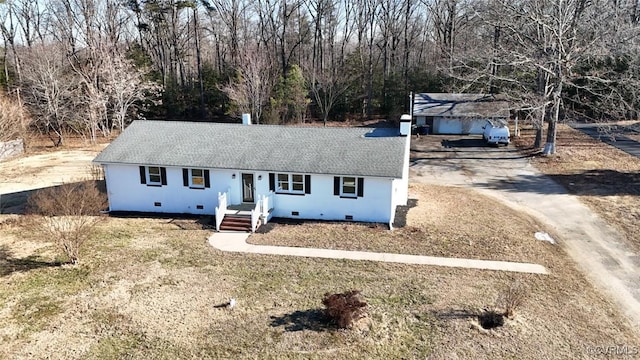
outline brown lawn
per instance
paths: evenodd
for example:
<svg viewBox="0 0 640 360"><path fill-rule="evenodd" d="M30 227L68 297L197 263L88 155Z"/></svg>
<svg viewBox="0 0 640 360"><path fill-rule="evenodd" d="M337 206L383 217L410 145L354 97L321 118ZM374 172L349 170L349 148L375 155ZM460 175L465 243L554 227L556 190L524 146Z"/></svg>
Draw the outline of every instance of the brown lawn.
<svg viewBox="0 0 640 360"><path fill-rule="evenodd" d="M640 345L640 339L610 300L592 287L559 247L532 239L535 231L545 230L534 220L466 189L411 185L411 194L418 202L407 214L408 227L391 232L382 227L357 224L308 223L301 225L278 225L266 234L254 234L249 240L254 243L310 246L532 262L548 267L550 275L536 275L369 262L224 253L207 245L208 230L201 230L195 220L107 218L81 253L80 267L59 266L62 259L50 240L40 237L23 215L0 215L0 359L150 359L208 358L377 359L420 358L447 359L493 359L590 358L595 347L623 345L632 351ZM368 316L350 331L338 330L323 316L321 300L326 292L341 292L359 288L368 303ZM478 324L478 315L487 310L503 308L495 303L505 287L517 280L529 290L524 304L504 326L485 331ZM238 304L232 311L219 306L234 297ZM500 226L486 226L488 220L505 219Z"/></svg>
<svg viewBox="0 0 640 360"><path fill-rule="evenodd" d="M635 250L640 251L640 240L638 224L640 217L640 159L626 153L616 148L603 143L565 125L560 125L558 129L557 142L557 154L550 157L537 157L533 159L533 163L539 170L553 178L565 187L569 192L578 196L582 202L586 204L601 217L610 224L617 228ZM523 147L528 146L533 143L533 130L524 130L518 144Z"/></svg>

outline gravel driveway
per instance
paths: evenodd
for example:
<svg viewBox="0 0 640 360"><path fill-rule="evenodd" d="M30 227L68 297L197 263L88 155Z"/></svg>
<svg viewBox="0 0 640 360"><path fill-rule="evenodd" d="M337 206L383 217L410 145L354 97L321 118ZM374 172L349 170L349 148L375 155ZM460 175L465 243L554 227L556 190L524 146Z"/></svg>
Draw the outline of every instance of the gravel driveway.
<svg viewBox="0 0 640 360"><path fill-rule="evenodd" d="M528 213L549 226L558 237L558 241L581 269L596 285L615 299L636 329L640 329L640 257L624 244L619 234L561 186L535 169L530 163L528 157L517 151L513 146L503 147L485 147L480 137L470 137L429 135L418 138L412 137L411 181L430 184L469 187L501 201L515 210Z"/></svg>

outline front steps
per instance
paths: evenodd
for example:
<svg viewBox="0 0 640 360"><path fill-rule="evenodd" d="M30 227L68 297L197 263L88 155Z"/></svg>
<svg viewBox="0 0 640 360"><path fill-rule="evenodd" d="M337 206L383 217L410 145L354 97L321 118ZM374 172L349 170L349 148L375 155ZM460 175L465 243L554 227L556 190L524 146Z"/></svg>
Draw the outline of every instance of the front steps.
<svg viewBox="0 0 640 360"><path fill-rule="evenodd" d="M236 231L251 232L251 215L226 214L223 219L220 225L220 231Z"/></svg>

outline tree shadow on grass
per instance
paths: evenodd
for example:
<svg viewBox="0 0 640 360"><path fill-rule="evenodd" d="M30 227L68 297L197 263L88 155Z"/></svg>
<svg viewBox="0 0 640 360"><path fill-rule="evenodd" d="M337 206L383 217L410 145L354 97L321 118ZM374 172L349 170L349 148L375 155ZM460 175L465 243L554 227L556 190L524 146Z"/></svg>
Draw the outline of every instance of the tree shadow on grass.
<svg viewBox="0 0 640 360"><path fill-rule="evenodd" d="M58 267L64 264L60 262L54 262L44 261L35 256L30 256L23 258L15 258L7 247L8 246L0 246L0 276L4 277L16 272L25 272L36 269L51 267Z"/></svg>
<svg viewBox="0 0 640 360"><path fill-rule="evenodd" d="M482 183L475 183L475 186L484 188L500 190L512 192L526 192L546 194L563 194L568 193L576 195L603 196L632 195L640 196L640 174L635 172L621 172L614 170L602 169L600 170L586 170L582 172L573 174L525 175L503 179L492 180Z"/></svg>
<svg viewBox="0 0 640 360"><path fill-rule="evenodd" d="M332 325L331 320L327 317L324 310L320 309L310 309L302 311L297 311L280 316L271 316L271 327L278 327L283 326L286 331L294 332L295 331L309 330L319 332L327 331L336 327Z"/></svg>
<svg viewBox="0 0 640 360"><path fill-rule="evenodd" d="M0 214L24 214L26 206L27 201L30 196L38 190L25 190L27 191L22 191L10 193L0 194Z"/></svg>
<svg viewBox="0 0 640 360"><path fill-rule="evenodd" d="M417 206L418 200L416 199L407 199L407 205L401 206L397 206L394 220L393 227L396 228L405 227L407 223L406 218L409 210Z"/></svg>
<svg viewBox="0 0 640 360"><path fill-rule="evenodd" d="M9 193L0 193L0 214L15 214L22 215L28 213L30 209L28 209L28 201L30 197L39 191L42 191L59 188L65 185L87 186L91 184L95 184L99 192L104 195L106 200L106 182L103 180L83 180L85 181L80 181L57 185L46 186L46 187Z"/></svg>

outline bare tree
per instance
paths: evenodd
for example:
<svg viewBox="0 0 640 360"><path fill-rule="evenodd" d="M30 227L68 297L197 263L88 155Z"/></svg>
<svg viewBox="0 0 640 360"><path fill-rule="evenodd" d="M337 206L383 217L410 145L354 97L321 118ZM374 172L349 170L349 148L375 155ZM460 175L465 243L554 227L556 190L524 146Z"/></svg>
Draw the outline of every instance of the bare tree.
<svg viewBox="0 0 640 360"><path fill-rule="evenodd" d="M613 103L625 106L620 89L608 75L603 76L602 67L594 66L594 62L615 58L625 46L630 46L636 36L637 28L623 26L616 16L616 12L607 0L560 0L556 1L530 0L517 1L496 0L476 6L476 10L484 20L484 50L477 51L466 59L456 58L460 78L469 85L475 84L488 90L498 83L512 95L517 95L523 103L523 107L539 116L538 125L544 120L548 125L544 154L555 154L557 125L569 111L567 102L575 103L587 98L591 101L604 96Z"/></svg>
<svg viewBox="0 0 640 360"><path fill-rule="evenodd" d="M130 123L131 119L137 118L140 114L133 113L142 108L140 103L147 99L157 99L162 88L160 85L146 79L148 73L147 69L136 69L131 61L118 54L113 54L114 56L109 61L110 65L103 74L105 90L109 97L109 106L112 110L112 127L122 130Z"/></svg>
<svg viewBox="0 0 640 360"><path fill-rule="evenodd" d="M279 62L281 75L286 77L289 69L290 63L300 53L302 45L309 40L310 30L306 16L302 11L302 4L301 0L289 1L265 0L261 0L256 3L256 9L258 13L260 21L260 26L265 27L262 31L263 37L262 41L265 45L266 49L275 50L275 57Z"/></svg>
<svg viewBox="0 0 640 360"><path fill-rule="evenodd" d="M366 100L363 109L364 114L369 118L373 115L373 84L375 61L374 57L375 49L375 41L377 36L376 17L380 4L380 0L355 0L356 15L355 16L355 23L357 35L357 52L360 56L360 62L363 71L362 75Z"/></svg>
<svg viewBox="0 0 640 360"><path fill-rule="evenodd" d="M341 96L348 90L352 82L348 74L335 68L324 71L320 71L312 72L311 78L308 82L308 87L322 117L324 126L326 126L329 115Z"/></svg>
<svg viewBox="0 0 640 360"><path fill-rule="evenodd" d="M213 0L209 1L202 1L212 21L214 17L220 21L223 29L219 34L229 40L225 43L229 45L230 63L231 67L237 65L241 46L245 43L245 28L250 25L247 20L249 5L245 0Z"/></svg>
<svg viewBox="0 0 640 360"><path fill-rule="evenodd" d="M239 59L240 63L238 67L237 74L230 84L224 86L222 90L226 93L230 100L234 102L240 111L250 113L257 123L260 123L263 111L265 106L268 102L274 83L271 65L266 58L260 55L258 49L245 49L245 53L241 55Z"/></svg>
<svg viewBox="0 0 640 360"><path fill-rule="evenodd" d="M472 12L471 6L464 0L421 0L426 7L431 21L433 32L433 40L439 52L438 57L443 60L445 60L450 72L453 66L457 48L457 41L463 34Z"/></svg>
<svg viewBox="0 0 640 360"><path fill-rule="evenodd" d="M60 47L37 45L30 50L30 56L24 58L23 84L25 91L25 100L34 115L35 125L50 137L55 146L62 145L70 122L76 114L74 107L74 88L76 84L76 80L69 72L64 52Z"/></svg>

